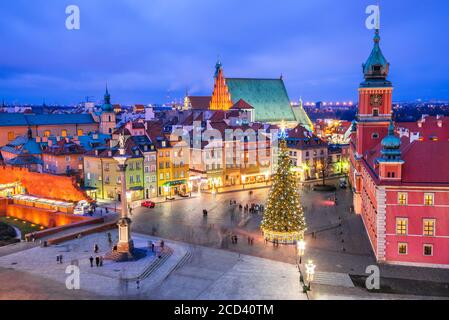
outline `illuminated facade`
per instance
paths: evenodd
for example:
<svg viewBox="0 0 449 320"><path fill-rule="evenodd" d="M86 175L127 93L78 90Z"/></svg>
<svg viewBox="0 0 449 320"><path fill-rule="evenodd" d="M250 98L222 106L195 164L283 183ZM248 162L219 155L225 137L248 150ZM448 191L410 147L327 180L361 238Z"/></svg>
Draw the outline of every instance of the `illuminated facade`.
<svg viewBox="0 0 449 320"><path fill-rule="evenodd" d="M395 264L449 268L449 262L449 173L447 160L449 156L449 120L442 117L425 117L417 123L394 123L392 119L392 84L387 80L389 65L379 47L380 38L378 29L376 31L373 50L364 68L365 81L359 87L359 111L357 122L352 130L350 154L351 163L350 180L354 193L354 209L362 218L374 252L378 261Z"/></svg>

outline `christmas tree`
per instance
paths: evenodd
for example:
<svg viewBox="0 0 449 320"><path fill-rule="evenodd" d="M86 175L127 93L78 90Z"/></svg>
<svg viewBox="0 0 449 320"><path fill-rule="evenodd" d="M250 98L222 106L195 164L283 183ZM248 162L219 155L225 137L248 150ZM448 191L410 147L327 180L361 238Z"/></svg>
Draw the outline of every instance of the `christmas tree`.
<svg viewBox="0 0 449 320"><path fill-rule="evenodd" d="M283 243L293 243L299 240L303 237L306 226L304 215L303 208L300 202L299 195L297 191L297 184L295 175L291 170L291 163L288 155L285 130L281 135L279 155L277 172L273 178L273 183L269 195L261 226L265 238L270 241L277 241Z"/></svg>

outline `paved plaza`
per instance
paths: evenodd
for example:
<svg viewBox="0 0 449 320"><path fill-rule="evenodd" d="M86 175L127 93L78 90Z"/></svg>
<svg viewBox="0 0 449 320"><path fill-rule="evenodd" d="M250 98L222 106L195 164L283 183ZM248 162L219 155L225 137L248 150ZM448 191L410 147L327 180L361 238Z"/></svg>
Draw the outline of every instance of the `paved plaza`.
<svg viewBox="0 0 449 320"><path fill-rule="evenodd" d="M152 251L145 258L137 262L117 263L105 261L103 267L90 267L89 256L95 256L93 249L95 244L99 245L101 256L112 249L106 233L99 233L47 248L23 243L0 248L0 279L3 285L0 291L0 298L65 299L115 299L214 299L231 300L260 299L399 299L434 298L425 292L438 292L444 297L444 283L449 284L449 273L442 269L427 269L381 265L381 284L405 294L375 293L369 292L353 281L353 276L364 276L366 267L376 263L360 217L350 212L352 194L350 190L339 190L335 193L318 193L306 188L301 188L301 200L305 208L308 229L306 235L307 249L302 261L313 259L317 272L312 292L307 296L302 293L297 266L298 261L294 246L284 246L276 247L269 243L265 243L259 228L262 214L249 214L239 210L239 204L265 204L269 188L256 189L250 194L248 190L213 195L205 193L183 200L158 203L154 209L138 208L133 210L132 219L133 237L137 247L149 249L149 241L159 244L161 239L166 239L167 250L160 260ZM69 263L79 264L81 272L81 291L70 291L65 288L66 268ZM64 264L56 264L56 256L63 254ZM234 235L238 235L238 243L232 243L230 239ZM116 231L111 231L114 242L117 238ZM337 207L331 203L336 196L338 201ZM206 218L202 213L203 208L209 212ZM254 238L253 244L248 243L248 238ZM237 202L237 206L229 204L231 200ZM18 278L20 285L14 285Z"/></svg>

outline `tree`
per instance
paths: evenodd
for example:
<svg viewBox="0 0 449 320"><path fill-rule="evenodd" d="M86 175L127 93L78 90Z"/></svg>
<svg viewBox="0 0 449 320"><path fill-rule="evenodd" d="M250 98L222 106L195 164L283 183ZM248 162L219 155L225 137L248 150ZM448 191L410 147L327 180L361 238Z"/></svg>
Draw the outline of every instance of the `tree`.
<svg viewBox="0 0 449 320"><path fill-rule="evenodd" d="M269 194L268 200L261 225L265 237L269 240L278 240L282 242L288 241L293 242L303 236L306 226L304 215L303 208L300 202L299 195L297 191L297 182L294 174L291 170L291 165L287 150L285 139L281 139L280 144L279 158L277 171L273 178L273 184Z"/></svg>
<svg viewBox="0 0 449 320"><path fill-rule="evenodd" d="M322 180L322 185L325 186L326 184L326 179L329 173L331 166L331 162L328 160L330 159L324 159L324 158L315 162L315 172L320 172Z"/></svg>

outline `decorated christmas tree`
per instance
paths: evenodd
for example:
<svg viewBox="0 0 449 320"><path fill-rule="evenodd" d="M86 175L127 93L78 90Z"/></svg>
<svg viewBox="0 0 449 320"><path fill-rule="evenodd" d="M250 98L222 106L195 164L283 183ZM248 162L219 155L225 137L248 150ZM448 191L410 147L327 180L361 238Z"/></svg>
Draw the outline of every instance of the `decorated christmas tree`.
<svg viewBox="0 0 449 320"><path fill-rule="evenodd" d="M291 163L288 155L285 130L284 128L280 138L280 147L279 151L277 172L273 178L273 183L269 195L261 226L265 238L269 241L277 241L280 243L293 243L303 238L304 233L306 226L303 209L297 190L297 183L295 175L291 170Z"/></svg>

